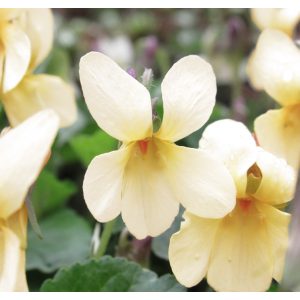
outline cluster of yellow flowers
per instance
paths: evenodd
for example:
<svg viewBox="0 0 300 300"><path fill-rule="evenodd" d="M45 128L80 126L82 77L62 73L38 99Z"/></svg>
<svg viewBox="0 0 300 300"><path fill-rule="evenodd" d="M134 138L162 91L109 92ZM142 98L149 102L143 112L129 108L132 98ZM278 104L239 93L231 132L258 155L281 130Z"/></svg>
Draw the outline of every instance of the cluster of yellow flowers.
<svg viewBox="0 0 300 300"><path fill-rule="evenodd" d="M57 77L44 74L33 74L34 70L46 57L51 49L53 40L53 17L50 9L0 9L0 97L11 126L16 128L3 131L0 137L0 291L28 291L25 273L25 259L27 224L27 211L25 201L28 192L49 157L51 147L59 127L67 126L74 122L76 118L75 96L72 87Z"/></svg>
<svg viewBox="0 0 300 300"><path fill-rule="evenodd" d="M292 15L284 23L281 19L262 32L258 40L256 48L249 59L248 68L248 74L253 87L259 90L263 90L268 94L283 107L280 109L271 110L256 119L255 124L255 131L261 146L274 154L287 160L287 162L297 170L300 163L300 94L300 50L291 38L295 23L300 20L300 11L289 9L284 11L283 15ZM280 16L281 10L275 11Z"/></svg>
<svg viewBox="0 0 300 300"><path fill-rule="evenodd" d="M98 222L107 222L121 214L128 229L138 239L157 236L169 228L179 211L180 203L185 209L180 230L171 237L169 249L170 264L178 281L188 287L194 286L206 276L210 286L219 291L264 291L270 286L272 279L281 280L288 241L288 227L290 215L280 209L293 198L297 172L300 162L300 51L290 37L300 17L300 12L284 10L252 10L252 18L263 31L247 66L249 78L255 88L264 90L284 107L269 111L255 120L255 132L259 144L243 124L232 120L220 120L206 127L197 149L179 146L174 143L201 128L208 120L214 107L217 87L215 75L209 63L195 55L184 57L174 64L163 79L161 87L164 110L163 119L159 130L154 130L151 97L147 89L104 54L93 52L86 54L80 61L80 80L88 109L99 126L122 143L120 149L95 157L90 164L85 175L83 186L84 198L89 209ZM76 118L75 98L72 88L58 77L32 72L46 58L52 46L53 34L53 16L49 9L0 9L0 96L10 123L14 127L0 136L0 291L26 291L25 261L27 214L24 202L27 194L49 156L51 146L59 128L73 123Z"/></svg>
<svg viewBox="0 0 300 300"><path fill-rule="evenodd" d="M120 68L116 63L102 53L90 52L80 60L80 79L85 99L90 113L101 128L122 142L121 149L95 157L89 166L84 179L83 188L86 204L93 215L99 222L106 222L115 218L121 213L124 221L130 232L139 239L160 234L169 228L178 212L180 203L185 209L180 230L171 237L169 249L169 258L172 269L179 282L188 287L194 286L205 277L214 289L220 291L264 291L270 286L272 279L281 280L288 243L288 227L290 215L278 209L293 198L300 153L300 71L300 59L299 50L284 32L291 34L300 14L283 10L252 10L253 18L261 28L266 28L261 35L249 62L248 71L253 86L264 90L286 107L280 110L269 111L255 121L255 131L260 145L242 123L230 120L217 121L206 128L199 143L199 150L176 146L175 142L197 130L207 121L215 104L216 80L211 66L199 56L188 56L175 63L166 75L161 85L164 113L161 126L157 131L153 131L151 97L146 88Z"/></svg>

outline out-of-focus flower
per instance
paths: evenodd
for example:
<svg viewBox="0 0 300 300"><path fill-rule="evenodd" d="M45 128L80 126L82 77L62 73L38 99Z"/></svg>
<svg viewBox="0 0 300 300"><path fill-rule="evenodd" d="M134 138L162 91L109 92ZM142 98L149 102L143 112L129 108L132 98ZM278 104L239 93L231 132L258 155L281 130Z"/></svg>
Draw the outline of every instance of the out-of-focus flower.
<svg viewBox="0 0 300 300"><path fill-rule="evenodd" d="M48 56L53 44L54 22L52 13L50 9L24 9L23 19L22 21L24 30L29 38L31 47L31 51L30 62L28 71L32 71Z"/></svg>
<svg viewBox="0 0 300 300"><path fill-rule="evenodd" d="M153 56L154 57L159 45L158 40L156 36L151 35L145 38L144 51L145 49L145 55L148 59L149 60L153 60Z"/></svg>
<svg viewBox="0 0 300 300"><path fill-rule="evenodd" d="M206 276L209 284L217 291L263 291L269 288L273 277L277 282L281 280L288 240L288 227L290 215L276 208L278 206L292 199L295 182L295 172L283 159L278 158L256 146L255 142L251 134L243 124L232 120L222 120L209 125L204 132L199 144L201 149L220 159L228 169L234 179L237 191L236 205L233 211L221 219L209 219L198 217L188 211L184 213L185 220L181 225L181 229L171 237L169 252L169 257L172 269L179 282L188 287L194 286Z"/></svg>
<svg viewBox="0 0 300 300"><path fill-rule="evenodd" d="M121 66L125 68L127 68L132 65L132 64L134 60L134 53L132 43L130 39L126 36L122 35L111 38L112 37L106 37L99 39L95 49L97 51L101 51L115 61Z"/></svg>
<svg viewBox="0 0 300 300"><path fill-rule="evenodd" d="M71 86L58 77L44 74L31 74L34 70L48 55L52 47L54 26L52 13L50 9L14 9L6 10L0 10L0 19L2 23L6 20L5 28L13 25L24 35L27 45L25 50L25 42L20 46L21 41L20 37L10 41L11 45L18 56L10 58L6 53L11 53L5 50L2 62L0 56L0 65L6 66L3 73L4 79L2 89L1 98L8 118L12 126L15 126L38 111L48 108L54 109L60 118L60 127L70 126L76 120L76 109L74 92ZM11 71L5 72L6 68ZM7 36L2 33L2 36Z"/></svg>
<svg viewBox="0 0 300 300"><path fill-rule="evenodd" d="M23 9L0 9L0 71L1 91L6 92L15 87L21 80L25 74L30 63L31 53L31 45L30 40L24 29L22 22L25 12Z"/></svg>
<svg viewBox="0 0 300 300"><path fill-rule="evenodd" d="M188 56L176 62L166 75L162 83L162 94L164 106L164 115L161 127L157 132L153 132L151 100L148 90L123 70L109 58L101 53L91 52L82 58L80 64L80 78L85 99L90 112L100 127L111 135L123 142L122 147L118 150L95 157L89 166L84 178L83 189L85 201L93 216L100 222L106 222L113 219L122 213L122 217L130 232L140 239L148 235L157 236L169 227L178 213L179 203L194 214L205 217L221 217L228 213L235 206L235 190L233 181L225 167L215 159L203 151L178 146L173 143L199 129L207 121L215 104L216 80L211 66L198 56Z"/></svg>
<svg viewBox="0 0 300 300"><path fill-rule="evenodd" d="M257 89L263 89L275 100L284 107L280 109L271 110L255 119L255 130L259 143L262 147L278 156L286 159L290 165L297 169L299 168L300 158L300 51L290 38L285 34L279 31L267 29L260 36L257 45L248 62L247 71L249 77L252 85Z"/></svg>
<svg viewBox="0 0 300 300"><path fill-rule="evenodd" d="M60 127L65 127L71 125L76 120L77 110L75 100L75 94L73 88L67 83L60 78L56 76L44 74L28 74L23 79L19 85L14 89L2 96L2 101L10 123L14 127L24 120L41 110L48 108L55 110L60 119Z"/></svg>
<svg viewBox="0 0 300 300"><path fill-rule="evenodd" d="M5 93L17 86L18 84L28 71L34 69L49 53L52 46L53 36L53 18L50 9L0 9L0 37L1 45L0 64L1 68L0 77L2 85L1 88L1 92Z"/></svg>
<svg viewBox="0 0 300 300"><path fill-rule="evenodd" d="M58 130L59 120L56 114L51 110L45 110L35 115L15 128L10 130L0 137L0 291L27 291L27 286L25 272L26 227L27 221L26 209L24 205L24 201L30 187L34 182L40 172Z"/></svg>
<svg viewBox="0 0 300 300"><path fill-rule="evenodd" d="M150 35L141 40L141 64L147 68L152 68L153 66L156 54L159 49L159 42L157 37L153 35Z"/></svg>
<svg viewBox="0 0 300 300"><path fill-rule="evenodd" d="M297 24L300 20L300 8L252 8L251 11L251 17L253 21L260 30L268 29L275 29L280 30L286 33L287 35L292 36L294 30Z"/></svg>

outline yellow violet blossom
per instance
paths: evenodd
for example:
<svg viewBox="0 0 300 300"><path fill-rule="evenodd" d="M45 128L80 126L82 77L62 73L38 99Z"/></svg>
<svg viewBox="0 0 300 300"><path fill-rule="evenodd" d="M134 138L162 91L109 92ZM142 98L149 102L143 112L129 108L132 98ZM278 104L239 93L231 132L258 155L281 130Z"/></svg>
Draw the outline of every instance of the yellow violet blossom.
<svg viewBox="0 0 300 300"><path fill-rule="evenodd" d="M188 210L199 216L215 218L224 216L235 206L235 193L234 184L226 168L204 151L178 146L174 143L198 129L207 121L215 104L216 80L211 66L201 58L194 55L185 57L175 63L165 76L161 86L164 109L164 114L161 126L157 132L153 132L151 98L147 89L123 70L108 57L101 53L91 52L80 59L80 79L86 103L91 114L101 128L123 143L119 150L97 156L91 162L85 175L83 186L84 197L89 210L98 221L106 222L115 218L121 213L122 217L130 232L140 239L150 236L157 236L169 227L178 213L180 203Z"/></svg>
<svg viewBox="0 0 300 300"><path fill-rule="evenodd" d="M236 205L232 212L220 219L202 218L186 211L183 216L185 220L182 222L180 230L171 237L169 249L169 258L172 269L179 282L188 287L194 286L206 276L209 284L217 291L264 291L268 289L273 277L277 282L281 280L288 240L288 226L291 215L275 208L292 199L295 180L294 170L282 159L276 157L257 146L251 134L243 124L232 120L222 120L209 125L204 132L199 144L201 149L210 153L221 160L228 169L234 179L237 191Z"/></svg>
<svg viewBox="0 0 300 300"><path fill-rule="evenodd" d="M270 110L266 113L258 117L255 121L255 132L258 138L259 144L265 149L273 153L277 156L285 158L290 165L297 169L299 168L300 160L300 51L291 39L285 34L279 31L269 29L262 32L257 43L256 47L249 60L247 68L247 72L250 80L253 87L259 90L263 89L276 101L284 107L280 109Z"/></svg>
<svg viewBox="0 0 300 300"><path fill-rule="evenodd" d="M10 130L5 134L0 137L0 291L27 291L27 286L25 272L25 260L27 216L24 201L29 189L36 179L40 172L58 130L59 120L56 114L51 110L44 110L30 118L15 128Z"/></svg>
<svg viewBox="0 0 300 300"><path fill-rule="evenodd" d="M53 16L50 9L0 9L0 21L8 27L14 24L22 33L27 43L26 51L18 44L22 40L11 40L11 48L15 46L16 55L20 56L19 61L22 57L22 63L18 61L15 56L9 60L5 49L2 63L10 72L4 70L1 98L2 102L11 125L15 126L27 118L39 111L48 108L54 109L60 118L60 127L70 126L76 120L76 109L74 92L72 87L57 76L42 74L33 74L34 69L47 57L52 47L54 27ZM4 33L0 38L5 38ZM5 84L6 80L9 84Z"/></svg>
<svg viewBox="0 0 300 300"><path fill-rule="evenodd" d="M24 10L20 9L0 9L0 73L1 91L6 92L12 89L19 83L26 72L30 63L31 51L31 45L30 40L23 27L23 18Z"/></svg>
<svg viewBox="0 0 300 300"><path fill-rule="evenodd" d="M251 8L251 16L252 20L260 30L268 29L275 29L280 30L286 33L287 35L292 36L295 28L297 24L300 20L300 8Z"/></svg>

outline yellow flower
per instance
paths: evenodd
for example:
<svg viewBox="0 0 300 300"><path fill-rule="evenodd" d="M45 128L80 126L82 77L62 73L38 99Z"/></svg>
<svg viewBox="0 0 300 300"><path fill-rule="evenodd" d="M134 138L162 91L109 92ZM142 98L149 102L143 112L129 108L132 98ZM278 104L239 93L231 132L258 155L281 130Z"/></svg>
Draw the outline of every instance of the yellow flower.
<svg viewBox="0 0 300 300"><path fill-rule="evenodd" d="M100 222L106 222L115 218L122 212L122 217L130 232L140 239L148 235L157 236L169 227L177 214L180 202L187 210L204 217L222 217L232 209L235 203L235 191L233 182L226 168L205 152L175 145L174 143L198 129L207 121L215 104L216 80L211 66L198 56L188 56L176 62L166 75L162 83L162 93L164 108L164 116L160 129L153 133L151 99L147 89L124 71L108 57L100 53L92 52L83 57L80 62L80 79L85 99L89 110L98 125L111 135L123 142L122 147L118 150L95 157L89 166L84 178L83 189L85 201L93 216Z"/></svg>
<svg viewBox="0 0 300 300"><path fill-rule="evenodd" d="M292 36L294 30L297 24L300 20L300 8L252 8L251 11L251 16L252 20L261 31L268 28L280 30L284 32L290 36Z"/></svg>
<svg viewBox="0 0 300 300"><path fill-rule="evenodd" d="M30 40L23 27L22 21L24 12L22 9L0 9L0 71L1 91L6 92L15 87L20 81L27 71L30 62L31 52L31 47Z"/></svg>
<svg viewBox="0 0 300 300"><path fill-rule="evenodd" d="M31 71L42 62L49 53L52 46L53 38L53 17L50 9L0 9L0 44L1 48L0 61L1 70L0 75L0 79L2 79L2 84L1 89L2 93L6 93L13 88L15 88L28 71Z"/></svg>
<svg viewBox="0 0 300 300"><path fill-rule="evenodd" d="M12 126L15 126L37 112L47 108L55 110L60 119L60 127L70 126L76 120L77 114L74 91L72 87L60 78L56 76L44 74L29 74L24 77L19 85L15 88L2 96L2 102L9 121Z"/></svg>
<svg viewBox="0 0 300 300"><path fill-rule="evenodd" d="M38 111L48 108L54 109L60 118L60 127L70 126L76 119L76 110L74 90L71 86L58 77L44 74L31 74L34 70L48 55L52 47L54 26L53 21L53 16L50 9L0 9L0 23L6 24L4 28L14 25L24 35L24 39L27 43L27 48L19 46L22 40L10 39L10 47L16 50L15 56L8 60L9 56L5 53L10 53L5 50L2 62L9 69L3 72L4 79L1 98L7 115L11 125L15 126ZM1 34L1 40L8 35ZM7 80L8 84L4 84Z"/></svg>
<svg viewBox="0 0 300 300"><path fill-rule="evenodd" d="M282 32L274 30L265 30L260 36L255 49L250 58L247 68L248 75L253 86L257 89L263 89L275 100L284 107L280 109L271 110L255 119L255 131L260 145L265 149L273 153L277 156L285 158L290 165L297 169L299 168L300 158L300 51L290 38Z"/></svg>
<svg viewBox="0 0 300 300"><path fill-rule="evenodd" d="M0 291L23 291L27 290L25 271L26 228L27 222L26 209L24 205L24 201L30 187L36 179L50 150L51 145L56 135L58 128L59 120L56 114L51 110L46 110L35 115L14 129L9 130L6 134L0 137Z"/></svg>
<svg viewBox="0 0 300 300"><path fill-rule="evenodd" d="M198 217L188 211L184 213L184 221L181 225L180 230L171 237L169 252L170 263L173 271L179 282L188 287L194 286L206 276L210 286L219 291L265 291L269 286L273 278L279 282L281 278L288 241L288 226L290 215L275 208L292 199L295 182L295 172L284 160L278 158L256 146L255 141L245 126L241 123L230 120L222 120L209 125L204 132L199 144L201 149L221 159L230 172L236 184L237 194L236 205L233 211L221 219L211 219Z"/></svg>

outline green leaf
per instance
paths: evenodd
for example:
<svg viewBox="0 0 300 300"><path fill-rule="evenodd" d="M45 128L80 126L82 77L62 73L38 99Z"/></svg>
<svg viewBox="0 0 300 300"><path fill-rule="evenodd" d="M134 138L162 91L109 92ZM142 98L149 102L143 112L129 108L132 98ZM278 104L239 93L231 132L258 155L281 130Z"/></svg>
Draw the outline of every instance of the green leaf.
<svg viewBox="0 0 300 300"><path fill-rule="evenodd" d="M151 246L154 253L158 257L163 259L168 260L168 254L169 242L172 235L173 234L179 230L182 217L183 209L180 209L180 211L178 215L177 215L170 228L162 234L154 238L153 238Z"/></svg>
<svg viewBox="0 0 300 300"><path fill-rule="evenodd" d="M279 284L277 282L273 281L270 287L267 291L268 292L279 292Z"/></svg>
<svg viewBox="0 0 300 300"><path fill-rule="evenodd" d="M154 17L152 12L139 11L135 14L134 18L131 17L126 19L122 26L128 31L130 35L144 35L148 33L154 32L156 30L157 24Z"/></svg>
<svg viewBox="0 0 300 300"><path fill-rule="evenodd" d="M34 186L32 194L31 200L35 209L35 212L38 217L52 212L63 206L71 196L77 192L77 187L72 181L66 180L60 180L56 178L54 174L46 170L44 170L40 175Z"/></svg>
<svg viewBox="0 0 300 300"><path fill-rule="evenodd" d="M81 162L84 166L88 166L90 162L95 156L117 149L118 141L103 131L100 130L90 135L84 134L79 135L73 138L70 143L73 150L76 154Z"/></svg>
<svg viewBox="0 0 300 300"><path fill-rule="evenodd" d="M92 232L90 225L73 211L69 209L63 209L41 221L40 225L43 236L42 240L37 237L33 230L29 229L28 234L27 266L27 270L37 269L45 273L49 273L54 271L61 267L86 259L91 251L90 247Z"/></svg>
<svg viewBox="0 0 300 300"><path fill-rule="evenodd" d="M49 279L44 282L41 288L41 291L46 292L76 292L99 292L101 291L106 292L155 292L171 291L174 292L185 291L185 288L178 283L173 276L169 274L159 277L153 272L143 268L139 265L122 258L114 258L110 256L105 256L98 260L91 260L81 264L76 264L72 266L59 270L53 279Z"/></svg>

